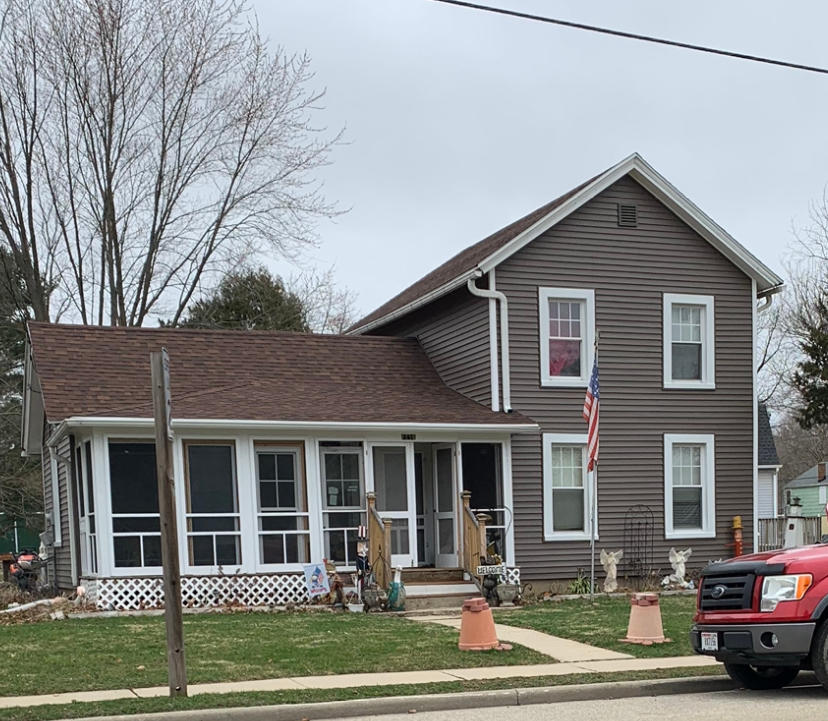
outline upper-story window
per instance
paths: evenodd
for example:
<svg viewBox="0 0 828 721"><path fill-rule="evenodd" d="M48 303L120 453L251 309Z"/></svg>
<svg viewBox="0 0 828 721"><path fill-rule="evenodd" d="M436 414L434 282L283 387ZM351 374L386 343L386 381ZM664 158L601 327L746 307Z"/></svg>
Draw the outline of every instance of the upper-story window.
<svg viewBox="0 0 828 721"><path fill-rule="evenodd" d="M714 296L665 293L663 297L663 358L664 388L693 389L715 389L714 306Z"/></svg>
<svg viewBox="0 0 828 721"><path fill-rule="evenodd" d="M589 289L539 288L539 299L540 377L542 386L586 387L592 364L595 327L594 304L594 291Z"/></svg>

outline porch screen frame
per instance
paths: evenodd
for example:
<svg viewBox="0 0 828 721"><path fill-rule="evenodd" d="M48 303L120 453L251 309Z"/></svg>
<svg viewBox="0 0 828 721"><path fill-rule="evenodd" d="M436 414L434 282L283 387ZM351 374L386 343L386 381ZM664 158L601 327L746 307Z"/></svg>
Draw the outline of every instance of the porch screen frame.
<svg viewBox="0 0 828 721"><path fill-rule="evenodd" d="M309 508L308 477L306 466L306 448L303 440L254 440L251 472L252 470L253 528L255 536L255 567L257 572L275 572L289 570L301 570L303 566L313 561L312 515ZM292 510L279 506L272 506L281 510L263 510L260 484L271 480L259 478L259 454L269 453L294 453L294 506ZM282 535L284 544L288 535L304 536L307 540L307 559L294 562L268 563L264 562L263 537L269 535ZM267 518L289 518L304 519L304 528L272 530L262 528L262 521ZM283 557L287 552L283 544ZM286 481L278 481L278 473L276 483Z"/></svg>
<svg viewBox="0 0 828 721"><path fill-rule="evenodd" d="M319 465L319 493L321 497L320 515L321 521L320 526L323 556L329 558L330 550L329 533L343 533L345 552L345 562L336 559L328 559L334 561L339 569L355 569L355 541L358 528L352 525L330 525L329 515L338 513L349 514L359 514L360 525L367 524L366 493L369 490L364 459L365 442L360 441L358 445L343 445L352 442L342 440L342 445L322 445L331 441L321 440L317 443L318 453L317 461ZM359 481L359 505L333 506L328 503L326 463L326 455L356 455L358 465ZM354 538L354 558L350 559L349 548L349 534Z"/></svg>
<svg viewBox="0 0 828 721"><path fill-rule="evenodd" d="M215 575L219 573L230 574L243 571L249 564L245 544L245 534L250 532L246 526L239 480L239 443L237 437L233 436L226 439L204 439L196 437L189 437L181 441L183 473L182 482L183 504L182 513L183 525L179 534L184 543L182 557L187 573L198 575ZM231 451L232 477L235 512L200 513L193 513L190 480L190 468L189 449L193 446L214 446L229 447ZM213 565L197 565L190 560L196 557L191 555L192 538L205 536L213 536ZM217 563L216 536L236 536L238 555L237 562L230 564ZM232 530L191 531L191 521L200 518L235 518L236 528Z"/></svg>

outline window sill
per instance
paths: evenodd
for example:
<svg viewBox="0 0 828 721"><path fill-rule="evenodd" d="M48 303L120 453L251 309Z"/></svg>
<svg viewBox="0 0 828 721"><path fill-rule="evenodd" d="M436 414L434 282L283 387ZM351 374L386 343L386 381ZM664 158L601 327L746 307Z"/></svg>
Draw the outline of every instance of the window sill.
<svg viewBox="0 0 828 721"><path fill-rule="evenodd" d="M574 388L586 388L588 385L588 379L582 378L569 378L565 379L557 378L547 378L541 378L541 387L551 387Z"/></svg>
<svg viewBox="0 0 828 721"><path fill-rule="evenodd" d="M544 542L571 541L590 541L590 534L587 532L561 532L559 533L554 533L551 535L544 535ZM597 534L594 540L598 540Z"/></svg>
<svg viewBox="0 0 828 721"><path fill-rule="evenodd" d="M663 390L715 390L716 387L714 382L686 381L665 381L663 385Z"/></svg>
<svg viewBox="0 0 828 721"><path fill-rule="evenodd" d="M712 530L683 530L677 531L665 532L664 540L698 539L711 538L716 538L716 532Z"/></svg>

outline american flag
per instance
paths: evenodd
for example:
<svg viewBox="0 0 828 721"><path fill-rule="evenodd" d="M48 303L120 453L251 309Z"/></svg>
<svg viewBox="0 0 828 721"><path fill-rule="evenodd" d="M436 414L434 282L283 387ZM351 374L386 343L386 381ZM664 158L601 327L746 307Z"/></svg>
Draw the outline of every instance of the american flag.
<svg viewBox="0 0 828 721"><path fill-rule="evenodd" d="M598 460L599 448L599 374L596 357L594 361L590 382L586 392L583 410L583 416L588 425L588 470L592 471Z"/></svg>

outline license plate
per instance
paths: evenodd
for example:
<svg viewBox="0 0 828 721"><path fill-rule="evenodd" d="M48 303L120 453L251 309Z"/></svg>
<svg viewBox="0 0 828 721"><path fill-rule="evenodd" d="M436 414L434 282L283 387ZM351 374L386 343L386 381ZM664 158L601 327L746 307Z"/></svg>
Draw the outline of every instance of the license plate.
<svg viewBox="0 0 828 721"><path fill-rule="evenodd" d="M701 651L717 651L719 647L718 642L718 632L701 632Z"/></svg>

